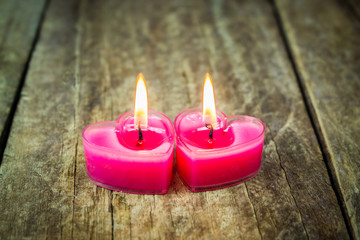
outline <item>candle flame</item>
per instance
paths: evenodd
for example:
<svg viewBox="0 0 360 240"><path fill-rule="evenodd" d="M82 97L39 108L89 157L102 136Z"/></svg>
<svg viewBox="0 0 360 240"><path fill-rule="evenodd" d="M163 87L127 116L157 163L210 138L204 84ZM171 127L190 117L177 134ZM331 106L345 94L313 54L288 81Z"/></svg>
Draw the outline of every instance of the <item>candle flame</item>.
<svg viewBox="0 0 360 240"><path fill-rule="evenodd" d="M147 127L148 119L148 109L147 90L144 76L140 73L137 78L136 91L135 100L135 104L134 125L138 127L139 123L146 128Z"/></svg>
<svg viewBox="0 0 360 240"><path fill-rule="evenodd" d="M217 122L215 100L214 92L212 80L209 74L210 73L206 73L204 81L203 92L203 119L206 124L216 124Z"/></svg>

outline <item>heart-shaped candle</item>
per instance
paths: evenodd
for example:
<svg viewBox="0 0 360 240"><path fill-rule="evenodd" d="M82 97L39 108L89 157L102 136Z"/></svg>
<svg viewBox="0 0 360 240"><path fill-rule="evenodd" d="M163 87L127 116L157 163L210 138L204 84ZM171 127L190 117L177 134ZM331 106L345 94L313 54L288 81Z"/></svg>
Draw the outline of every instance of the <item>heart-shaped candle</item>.
<svg viewBox="0 0 360 240"><path fill-rule="evenodd" d="M147 194L165 194L169 187L171 181L172 175L174 140L175 133L170 119L161 113L153 111L148 111L147 104L147 92L144 77L140 73L137 82L135 105L135 110L122 114L117 121L103 122L93 124L85 128L83 132L83 139L87 170L89 178L92 182L99 186L118 191Z"/></svg>
<svg viewBox="0 0 360 240"><path fill-rule="evenodd" d="M175 120L176 142L177 170L183 182L191 191L196 192L223 188L235 185L253 178L259 171L261 164L262 153L265 129L265 125L258 119L248 116L233 116L227 117L223 112L216 110L214 92L211 78L209 74L206 74L204 83L203 104L203 109L199 108L188 109L179 114Z"/></svg>

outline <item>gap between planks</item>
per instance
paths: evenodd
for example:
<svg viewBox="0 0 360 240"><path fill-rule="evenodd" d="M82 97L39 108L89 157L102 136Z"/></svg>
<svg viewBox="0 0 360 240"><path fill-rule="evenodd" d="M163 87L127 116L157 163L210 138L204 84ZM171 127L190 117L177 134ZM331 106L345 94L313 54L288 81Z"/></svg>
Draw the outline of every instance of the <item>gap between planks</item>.
<svg viewBox="0 0 360 240"><path fill-rule="evenodd" d="M351 0L343 0L345 1L340 0L336 0L338 4L339 5L344 8L347 12L349 12L354 19L356 19L356 21L360 21L360 5L359 3L359 8L355 2L357 1L352 2Z"/></svg>
<svg viewBox="0 0 360 240"><path fill-rule="evenodd" d="M50 0L46 0L43 8L41 12L39 21L36 29L35 36L33 40L30 48L28 57L25 63L23 71L22 71L18 87L17 87L16 91L8 116L4 125L4 128L1 134L0 139L0 165L1 165L9 136L13 120L16 112L17 106L20 100L22 91L29 68L30 63L32 59L34 51L38 42L45 17L48 7L50 4Z"/></svg>
<svg viewBox="0 0 360 240"><path fill-rule="evenodd" d="M323 151L326 146L323 146L323 142L321 140L322 135L321 133L321 129L317 129L314 118L317 116L312 114L310 110L311 106L306 97L306 92L302 83L300 79L299 73L296 67L296 64L292 56L291 50L282 25L281 23L281 19L278 13L277 8L273 0L269 0L273 8L276 21L278 25L280 33L286 49L288 55L300 89L306 108L308 114L313 128L320 146L321 151L326 164L327 169L330 175L330 180L333 188L336 194L338 200L340 204L340 202L341 195L339 196L338 188L335 187L336 182L334 183L331 172L328 159ZM0 144L0 153L1 157L0 160L0 164L3 157L4 151L11 127L12 122L16 111L17 105L20 99L21 95L21 91L23 87L26 77L28 70L29 64L32 58L34 50L38 42L47 9L51 0L47 0L43 9L41 15L34 39L31 48L30 52L23 71L21 77L20 83L17 90L11 109L10 113L7 119L5 126L4 131L1 137ZM112 225L112 239L114 239L114 235L113 202L113 194L111 194L111 203ZM349 232L349 223L344 212L344 207L341 203L340 205L343 216L345 218L346 226ZM76 162L77 154L75 160L75 169L74 173L76 177ZM75 197L75 176L74 178L74 199ZM3 135L5 138L3 140ZM317 132L320 131L320 134ZM7 134L5 135L5 131ZM76 149L77 152L77 146Z"/></svg>
<svg viewBox="0 0 360 240"><path fill-rule="evenodd" d="M326 168L328 172L332 188L333 188L343 216L347 230L351 239L355 239L354 229L352 228L347 209L345 205L345 201L341 193L339 184L337 180L334 167L331 162L330 155L325 143L323 134L319 124L319 122L309 97L305 86L302 81L302 77L299 71L288 39L286 34L278 8L274 0L269 0L271 6L273 10L274 17L279 29L279 32L282 40L292 68L301 93L302 98L305 104L306 111L308 115L317 140L318 141L320 150L325 163Z"/></svg>

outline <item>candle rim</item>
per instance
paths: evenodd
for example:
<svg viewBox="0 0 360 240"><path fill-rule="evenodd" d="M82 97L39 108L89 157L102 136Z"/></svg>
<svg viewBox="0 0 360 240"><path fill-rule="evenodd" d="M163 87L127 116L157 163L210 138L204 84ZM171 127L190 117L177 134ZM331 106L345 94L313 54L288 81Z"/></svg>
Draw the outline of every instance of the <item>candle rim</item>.
<svg viewBox="0 0 360 240"><path fill-rule="evenodd" d="M143 156L148 155L149 157L153 156L157 158L159 156L167 155L173 150L174 142L175 141L170 141L168 142L170 145L169 149L165 152L157 153L152 151L155 149L149 150L135 150L124 147L124 151L119 150L115 150L115 149L99 145L92 142L85 136L85 132L90 128L96 125L105 124L113 124L114 128L114 135L115 133L116 121L101 121L103 122L99 122L88 125L83 131L82 136L84 141L88 144L97 149L113 153L114 154L120 154L124 155L136 153ZM133 158L130 155L129 161Z"/></svg>
<svg viewBox="0 0 360 240"><path fill-rule="evenodd" d="M246 115L242 115L226 116L222 111L218 110L216 110L218 114L218 111L223 116L227 127L229 125L228 124L227 120L231 118L238 117L243 117L247 119L251 119L254 120L262 126L262 130L257 137L245 142L229 146L213 149L205 149L201 148L193 149L188 146L194 146L185 138L181 138L180 134L178 132L178 128L180 121L185 113L196 112L197 112L202 115L202 108L200 107L194 107L196 108L191 108L183 111L179 114L176 117L174 121L174 126L177 140L181 143L181 145L185 147L189 150L191 154L196 153L201 154L205 154L217 152L227 151L231 149L237 150L239 146L247 146L252 144L256 142L260 139L264 137L266 128L265 124L259 119L251 116ZM185 139L186 141L183 140Z"/></svg>
<svg viewBox="0 0 360 240"><path fill-rule="evenodd" d="M174 150L174 148L175 132L174 127L170 119L165 115L159 112L151 110L149 110L149 116L152 112L152 114L156 114L162 116L160 117L166 118L163 120L167 120L166 125L169 129L169 134L159 146L163 145L165 143L169 143L170 145L169 149L167 151L159 153L155 152L154 151L153 153L154 149L150 150L135 150L127 148L124 148L127 150L123 151L115 150L112 148L101 146L90 141L86 136L86 131L92 127L96 125L105 124L114 124L114 133L116 130L116 126L120 118L125 115L134 112L133 109L132 111L126 112L120 115L117 121L104 121L93 123L84 128L82 132L82 136L84 141L88 144L98 149L103 150L109 151L116 154L132 154L135 152L139 154L140 155L146 155L150 157L153 156L157 157L160 156L167 155ZM172 141L164 141L168 139Z"/></svg>

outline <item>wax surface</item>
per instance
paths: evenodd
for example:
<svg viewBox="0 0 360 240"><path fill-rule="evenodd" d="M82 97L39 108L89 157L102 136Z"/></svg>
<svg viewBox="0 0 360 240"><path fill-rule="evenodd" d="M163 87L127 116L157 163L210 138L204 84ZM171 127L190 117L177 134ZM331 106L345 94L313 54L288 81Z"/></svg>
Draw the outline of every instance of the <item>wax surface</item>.
<svg viewBox="0 0 360 240"><path fill-rule="evenodd" d="M138 126L133 124L134 122L134 117L130 117L125 119L121 123L116 126L116 132L119 143L124 146L130 149L138 151L145 150L152 150L158 147L165 141L166 141L169 135L169 131L167 130L166 125L161 119L156 116L152 115L148 120L149 126L145 128L144 126L141 131L143 136L143 139L139 145L139 131Z"/></svg>
<svg viewBox="0 0 360 240"><path fill-rule="evenodd" d="M202 120L202 113L192 110L182 113L175 119L175 127L177 135L177 167L179 175L187 186L193 191L200 191L216 189L237 184L247 180L255 176L260 168L261 162L265 126L257 119L246 116L225 117L225 114L217 120L223 123L220 127L214 131L214 139L209 144L209 131Z"/></svg>
<svg viewBox="0 0 360 240"><path fill-rule="evenodd" d="M138 131L133 124L133 121L125 121L122 125L117 122L103 122L94 124L87 127L83 133L83 138L87 170L89 179L97 185L114 190L133 193L156 194L162 194L166 193L171 181L172 176L174 135L173 129L170 120L159 117L159 114L149 115L149 127L143 132L144 142L140 147L136 145L138 138ZM126 128L118 129L119 126ZM131 113L125 113L131 116Z"/></svg>

